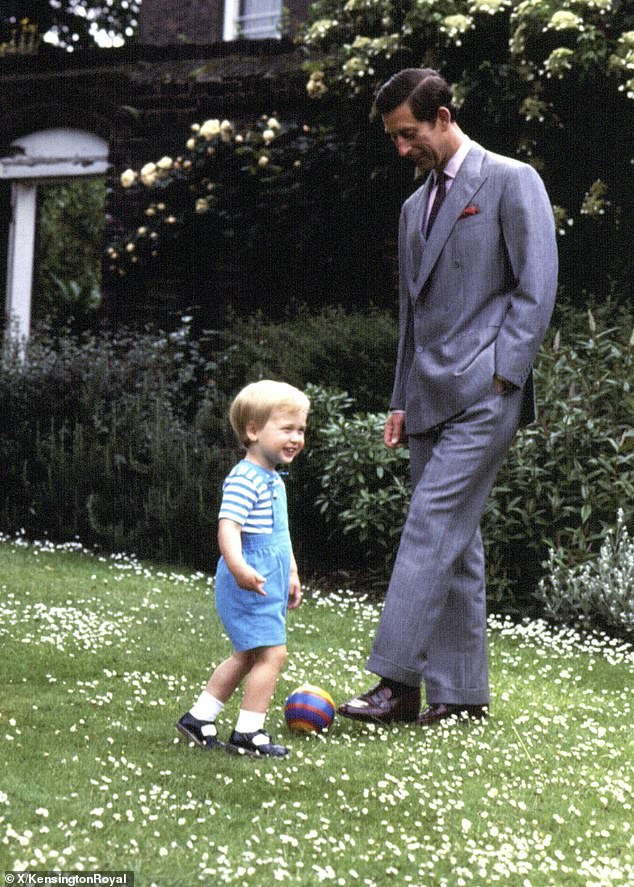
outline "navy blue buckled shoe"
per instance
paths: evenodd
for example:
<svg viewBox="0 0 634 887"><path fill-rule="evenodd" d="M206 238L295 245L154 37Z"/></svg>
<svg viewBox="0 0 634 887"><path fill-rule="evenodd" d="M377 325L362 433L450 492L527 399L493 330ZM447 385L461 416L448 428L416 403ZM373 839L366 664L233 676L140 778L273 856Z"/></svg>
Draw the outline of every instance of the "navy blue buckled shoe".
<svg viewBox="0 0 634 887"><path fill-rule="evenodd" d="M275 757L284 757L288 755L289 751L285 746L273 744L270 736L265 730L259 730L253 733L240 733L234 730L231 735L226 749L234 754L261 755Z"/></svg>
<svg viewBox="0 0 634 887"><path fill-rule="evenodd" d="M217 737L217 729L215 723L200 720L196 718L188 711L175 725L178 731L188 739L199 747L206 749L210 749L218 747L222 748L224 745Z"/></svg>

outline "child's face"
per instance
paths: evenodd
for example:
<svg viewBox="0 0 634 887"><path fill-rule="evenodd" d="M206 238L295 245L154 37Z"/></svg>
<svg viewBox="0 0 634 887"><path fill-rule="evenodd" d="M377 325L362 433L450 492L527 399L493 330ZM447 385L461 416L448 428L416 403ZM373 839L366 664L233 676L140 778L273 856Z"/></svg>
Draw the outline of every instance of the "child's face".
<svg viewBox="0 0 634 887"><path fill-rule="evenodd" d="M278 464L290 464L298 453L303 449L307 417L307 412L284 409L274 409L264 426L258 429L254 422L247 425L247 435L250 442L245 458L269 470L273 470Z"/></svg>

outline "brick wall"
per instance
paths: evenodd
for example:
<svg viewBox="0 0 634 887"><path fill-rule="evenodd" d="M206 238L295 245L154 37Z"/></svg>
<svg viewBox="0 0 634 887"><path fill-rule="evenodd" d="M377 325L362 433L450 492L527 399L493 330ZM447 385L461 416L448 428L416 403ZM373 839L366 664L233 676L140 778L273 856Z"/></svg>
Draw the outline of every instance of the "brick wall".
<svg viewBox="0 0 634 887"><path fill-rule="evenodd" d="M139 38L142 43L160 46L167 45L174 45L181 41L202 45L206 45L222 40L225 0L143 0L139 20ZM283 7L288 10L291 33L295 31L300 23L306 20L310 0L285 0Z"/></svg>
<svg viewBox="0 0 634 887"><path fill-rule="evenodd" d="M109 141L112 182L128 167L138 168L142 163L181 150L192 122L201 122L212 117L249 120L260 113L276 113L284 117L309 119L315 108L305 94L306 75L301 68L303 58L288 41L272 40L221 44L205 48L190 46L155 47L139 45L118 50L105 50L67 55L45 49L36 57L0 59L0 156L7 156L12 140L36 130L56 126L78 127L95 133ZM105 294L105 309L113 318L162 321L169 313L199 300L196 278L174 280L164 271L144 279L142 289L133 292L124 284L109 281ZM116 199L117 189L113 189L107 220L109 234L128 223ZM3 183L0 198L0 243L6 243L8 227L8 183ZM0 274L4 265L5 256L0 259Z"/></svg>
<svg viewBox="0 0 634 887"><path fill-rule="evenodd" d="M222 40L224 0L143 0L139 20L139 38L142 43L156 45L174 45L181 41L202 45L207 45Z"/></svg>

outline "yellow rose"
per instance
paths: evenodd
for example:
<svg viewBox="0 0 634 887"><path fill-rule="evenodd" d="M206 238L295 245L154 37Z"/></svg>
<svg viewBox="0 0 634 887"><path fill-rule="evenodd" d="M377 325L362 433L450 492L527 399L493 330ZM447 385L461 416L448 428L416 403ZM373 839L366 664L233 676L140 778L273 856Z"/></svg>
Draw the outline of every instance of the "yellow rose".
<svg viewBox="0 0 634 887"><path fill-rule="evenodd" d="M121 174L120 178L120 182L123 187L128 188L132 186L135 182L137 178L137 173L131 169L127 169Z"/></svg>
<svg viewBox="0 0 634 887"><path fill-rule="evenodd" d="M158 175L156 164L151 162L147 163L141 168L140 175L142 182L148 187L154 184L157 178L157 173Z"/></svg>
<svg viewBox="0 0 634 887"><path fill-rule="evenodd" d="M220 133L220 123L218 119L210 119L203 123L200 129L200 134L209 141Z"/></svg>

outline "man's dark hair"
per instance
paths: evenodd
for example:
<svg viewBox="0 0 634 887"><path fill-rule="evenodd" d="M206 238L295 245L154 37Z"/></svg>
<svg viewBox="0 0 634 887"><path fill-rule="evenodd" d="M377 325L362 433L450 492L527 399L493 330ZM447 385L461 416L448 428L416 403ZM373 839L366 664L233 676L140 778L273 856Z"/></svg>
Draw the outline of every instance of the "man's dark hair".
<svg viewBox="0 0 634 887"><path fill-rule="evenodd" d="M438 72L430 68L407 68L396 73L380 87L375 97L371 116L388 114L407 101L416 120L430 122L435 121L440 107L446 107L450 112L452 121L457 120L457 110L453 102L453 95L450 87Z"/></svg>

